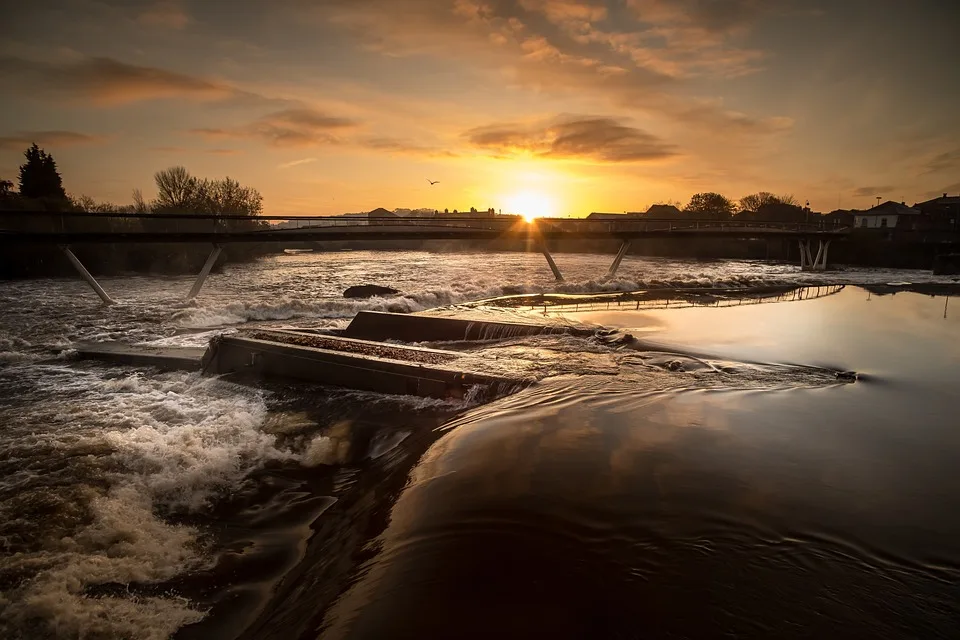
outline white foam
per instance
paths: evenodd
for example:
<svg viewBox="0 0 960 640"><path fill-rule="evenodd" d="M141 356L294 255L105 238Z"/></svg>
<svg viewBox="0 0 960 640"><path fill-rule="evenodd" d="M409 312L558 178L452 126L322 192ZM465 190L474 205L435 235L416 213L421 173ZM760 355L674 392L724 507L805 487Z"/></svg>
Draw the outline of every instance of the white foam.
<svg viewBox="0 0 960 640"><path fill-rule="evenodd" d="M180 597L90 596L83 594L87 586L108 583L146 583L162 581L201 564L201 557L196 550L196 532L188 527L167 524L154 517L149 497L132 487L118 487L105 496L94 498L89 505L94 520L71 538L63 538L50 548L35 554L17 554L6 567L36 572L36 576L13 592L4 594L1 603L5 605L7 622L20 629L29 628L31 621L41 620L55 637L126 637L166 639L183 625L199 621L205 615Z"/></svg>
<svg viewBox="0 0 960 640"><path fill-rule="evenodd" d="M200 620L204 615L180 597L87 596L84 591L91 585L159 582L203 565L206 557L198 545L196 529L165 523L158 512L203 512L217 493L240 482L245 475L268 460L297 458L293 453L276 449L275 437L260 430L266 414L265 400L258 392L194 374L166 374L152 378L136 374L105 380L97 373L47 364L37 386L46 384L59 393L71 393L71 410L65 428L51 434L54 456L57 448L99 452L102 476L109 480L110 488L101 493L88 489L90 523L67 537L45 542L41 550L0 559L0 569L23 572L34 577L1 598L7 615L17 629L29 628L32 620L43 620L56 637L167 637L184 624ZM25 416L37 424L45 421L43 414ZM36 411L62 411L54 403Z"/></svg>

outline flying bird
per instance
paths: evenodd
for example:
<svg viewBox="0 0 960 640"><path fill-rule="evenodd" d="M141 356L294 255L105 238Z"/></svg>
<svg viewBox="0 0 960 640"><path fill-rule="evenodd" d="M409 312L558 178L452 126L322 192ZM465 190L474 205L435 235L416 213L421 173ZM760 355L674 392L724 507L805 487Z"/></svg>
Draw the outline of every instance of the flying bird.
<svg viewBox="0 0 960 640"><path fill-rule="evenodd" d="M440 182L438 181L433 181L429 179L427 179L431 186L436 184Z"/></svg>

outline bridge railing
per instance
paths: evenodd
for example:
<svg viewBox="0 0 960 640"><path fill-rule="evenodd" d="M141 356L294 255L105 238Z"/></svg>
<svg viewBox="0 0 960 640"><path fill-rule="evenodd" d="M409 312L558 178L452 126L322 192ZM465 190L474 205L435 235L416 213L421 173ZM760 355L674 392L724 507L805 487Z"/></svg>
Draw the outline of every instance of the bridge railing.
<svg viewBox="0 0 960 640"><path fill-rule="evenodd" d="M529 225L520 216L485 216L446 214L430 217L257 216L166 213L108 213L84 212L0 211L0 231L54 234L111 233L130 235L140 233L201 233L206 234L276 232L287 231L294 235L299 231L321 231L326 229L389 230L397 227L427 229L465 229L503 232L520 227L525 228ZM755 220L736 220L631 218L612 220L581 218L541 218L533 221L531 228L558 233L568 232L574 234L590 233L616 235L620 233L717 231L772 230L805 233L846 231L847 227L820 221L810 223Z"/></svg>

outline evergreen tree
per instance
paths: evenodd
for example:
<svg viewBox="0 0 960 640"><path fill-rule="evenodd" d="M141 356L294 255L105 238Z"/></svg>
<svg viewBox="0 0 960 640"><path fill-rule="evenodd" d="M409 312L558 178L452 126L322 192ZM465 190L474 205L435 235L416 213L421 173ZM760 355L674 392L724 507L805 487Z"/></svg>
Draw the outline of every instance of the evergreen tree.
<svg viewBox="0 0 960 640"><path fill-rule="evenodd" d="M34 144L23 153L27 161L19 168L19 190L21 196L29 198L45 198L61 200L66 200L66 194L62 184L62 180L53 157Z"/></svg>

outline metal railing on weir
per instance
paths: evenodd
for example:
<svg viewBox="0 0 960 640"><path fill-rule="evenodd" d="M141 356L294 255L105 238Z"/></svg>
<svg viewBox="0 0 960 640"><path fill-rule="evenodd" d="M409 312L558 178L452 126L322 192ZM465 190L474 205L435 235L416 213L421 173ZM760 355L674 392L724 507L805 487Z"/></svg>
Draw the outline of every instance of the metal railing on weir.
<svg viewBox="0 0 960 640"><path fill-rule="evenodd" d="M767 292L746 290L741 292L728 289L694 289L665 291L649 290L616 294L567 295L515 296L500 299L486 300L476 304L514 308L523 311L541 311L546 314L595 312L623 310L630 311L700 307L730 307L783 302L791 302L821 298L836 294L844 289L845 285L798 286L777 287L775 291ZM533 298L539 298L535 304L523 304L523 302L533 302Z"/></svg>

